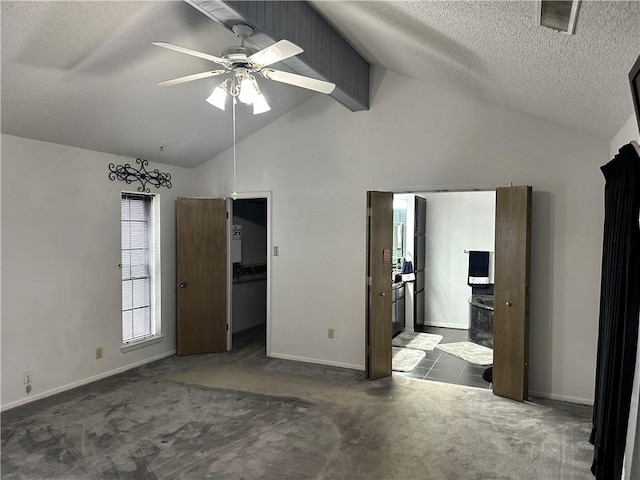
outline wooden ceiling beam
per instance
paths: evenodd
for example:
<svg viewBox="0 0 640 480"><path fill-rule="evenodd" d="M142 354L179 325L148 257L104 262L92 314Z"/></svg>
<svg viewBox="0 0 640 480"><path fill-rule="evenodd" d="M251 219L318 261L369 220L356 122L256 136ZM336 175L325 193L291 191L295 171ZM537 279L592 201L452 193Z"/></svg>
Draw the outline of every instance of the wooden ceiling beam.
<svg viewBox="0 0 640 480"><path fill-rule="evenodd" d="M247 24L254 29L254 34L247 40L259 49L265 48L279 40L286 39L300 46L305 52L282 62L295 73L332 82L336 84L332 97L353 111L369 110L369 78L370 64L358 54L340 34L319 15L306 1L267 1L185 0L190 4L214 20L230 28L239 23Z"/></svg>

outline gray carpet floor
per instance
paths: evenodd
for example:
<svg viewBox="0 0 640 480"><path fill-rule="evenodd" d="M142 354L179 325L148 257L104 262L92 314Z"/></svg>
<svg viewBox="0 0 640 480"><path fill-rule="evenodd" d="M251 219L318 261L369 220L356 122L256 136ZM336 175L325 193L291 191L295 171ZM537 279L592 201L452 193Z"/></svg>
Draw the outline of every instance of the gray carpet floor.
<svg viewBox="0 0 640 480"><path fill-rule="evenodd" d="M591 411L589 407L549 401L515 402L494 396L489 390L397 376L373 382L363 379L363 372L266 358L262 344L250 338L238 342L240 349L225 354L173 357L3 413L1 439L2 479L58 479L444 479L589 479L592 450L588 440Z"/></svg>

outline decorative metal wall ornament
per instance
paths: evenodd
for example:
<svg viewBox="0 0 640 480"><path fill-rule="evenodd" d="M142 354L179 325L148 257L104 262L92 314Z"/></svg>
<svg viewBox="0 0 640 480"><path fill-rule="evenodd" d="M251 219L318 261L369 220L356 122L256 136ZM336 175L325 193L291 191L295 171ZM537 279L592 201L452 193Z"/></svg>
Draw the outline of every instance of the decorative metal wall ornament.
<svg viewBox="0 0 640 480"><path fill-rule="evenodd" d="M147 185L149 184L158 188L165 185L168 189L172 187L171 180L171 175L168 173L163 173L156 169L149 171L145 168L149 164L148 160L137 158L136 161L140 166L137 170L129 164L120 165L116 165L112 163L109 164L109 179L115 181L116 179L124 181L128 184L137 181L141 182L141 186L137 187L137 191L149 193L150 189Z"/></svg>

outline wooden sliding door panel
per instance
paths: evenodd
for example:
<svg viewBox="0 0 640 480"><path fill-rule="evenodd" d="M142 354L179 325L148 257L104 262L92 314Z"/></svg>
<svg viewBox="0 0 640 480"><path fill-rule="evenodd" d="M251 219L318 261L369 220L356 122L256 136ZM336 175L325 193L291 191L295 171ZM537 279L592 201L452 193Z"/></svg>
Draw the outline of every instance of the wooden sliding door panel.
<svg viewBox="0 0 640 480"><path fill-rule="evenodd" d="M529 286L532 188L528 186L497 188L496 193L494 317L494 341L493 390L494 394L521 401L528 398L529 328Z"/></svg>
<svg viewBox="0 0 640 480"><path fill-rule="evenodd" d="M374 379L390 376L392 372L392 351L391 347L392 335L392 259L393 193L370 191L367 194L367 277L366 300L366 368L367 378Z"/></svg>

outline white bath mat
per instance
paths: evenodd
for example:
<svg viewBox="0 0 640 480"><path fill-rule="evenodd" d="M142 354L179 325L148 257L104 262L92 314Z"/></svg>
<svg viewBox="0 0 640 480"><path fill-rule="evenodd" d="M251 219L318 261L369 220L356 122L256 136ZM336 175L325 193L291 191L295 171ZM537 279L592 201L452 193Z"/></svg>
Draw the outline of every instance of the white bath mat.
<svg viewBox="0 0 640 480"><path fill-rule="evenodd" d="M392 340L392 346L403 347L425 351L428 352L433 351L436 346L443 338L443 336L435 334L423 333L406 331L401 333Z"/></svg>
<svg viewBox="0 0 640 480"><path fill-rule="evenodd" d="M491 365L493 362L493 349L470 342L458 342L454 343L441 344L437 346L438 349L446 352L472 363L479 365Z"/></svg>
<svg viewBox="0 0 640 480"><path fill-rule="evenodd" d="M415 368L426 355L424 351L406 348L392 347L392 371L409 372Z"/></svg>

